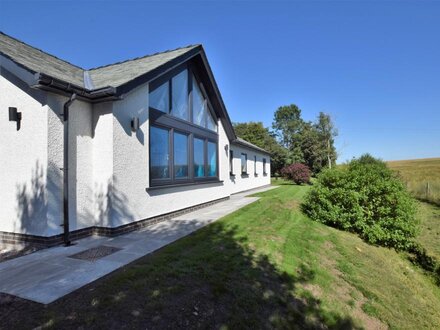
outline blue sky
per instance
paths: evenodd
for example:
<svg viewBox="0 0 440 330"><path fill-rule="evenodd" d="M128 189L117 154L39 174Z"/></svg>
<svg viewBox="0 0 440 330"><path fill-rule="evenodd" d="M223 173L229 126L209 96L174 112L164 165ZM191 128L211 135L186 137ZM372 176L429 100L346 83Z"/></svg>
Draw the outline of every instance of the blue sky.
<svg viewBox="0 0 440 330"><path fill-rule="evenodd" d="M97 66L195 43L203 43L231 118L236 122L261 121L267 126L271 125L274 111L280 106L295 103L301 108L305 119L313 120L321 110L332 115L339 130L337 141L340 162L367 152L387 160L440 156L440 1L269 1L190 2L90 1L0 1L0 30L66 60L86 68Z"/></svg>

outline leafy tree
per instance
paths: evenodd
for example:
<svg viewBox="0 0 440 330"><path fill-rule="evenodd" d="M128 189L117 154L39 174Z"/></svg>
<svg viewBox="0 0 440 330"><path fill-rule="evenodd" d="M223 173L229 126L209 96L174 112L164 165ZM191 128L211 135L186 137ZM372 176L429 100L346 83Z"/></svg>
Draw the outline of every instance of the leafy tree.
<svg viewBox="0 0 440 330"><path fill-rule="evenodd" d="M297 164L292 164L285 167L281 170L281 174L285 179L290 180L299 185L306 183L310 183L311 172L309 168L305 165L300 163L295 163Z"/></svg>
<svg viewBox="0 0 440 330"><path fill-rule="evenodd" d="M279 141L288 151L288 163L297 163L305 161L303 155L301 148L300 139L301 132L303 128L304 122L301 116L301 110L294 104L279 107L274 114L274 118L272 126Z"/></svg>
<svg viewBox="0 0 440 330"><path fill-rule="evenodd" d="M287 154L287 150L278 143L274 135L268 130L270 129L264 127L262 122L249 122L247 123L234 123L234 129L237 135L242 138L254 144L259 147L264 149L271 153L271 169L272 175L279 173L281 169L285 166L286 162Z"/></svg>
<svg viewBox="0 0 440 330"><path fill-rule="evenodd" d="M330 168L335 164L337 155L336 150L334 146L334 139L338 133L336 128L329 114L327 114L320 112L318 116L318 119L315 125L318 134L322 152L326 155L326 165Z"/></svg>

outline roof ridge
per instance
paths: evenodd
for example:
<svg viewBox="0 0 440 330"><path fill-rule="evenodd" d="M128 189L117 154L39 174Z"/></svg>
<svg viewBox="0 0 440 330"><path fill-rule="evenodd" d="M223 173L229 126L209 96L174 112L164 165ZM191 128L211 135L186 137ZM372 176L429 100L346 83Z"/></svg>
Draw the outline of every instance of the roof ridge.
<svg viewBox="0 0 440 330"><path fill-rule="evenodd" d="M175 49L168 50L146 55L133 58L105 65L95 67L87 69L86 71L90 71L99 69L116 65L137 60L162 54L167 53L168 53L182 49L201 46L201 44L190 44L190 45L179 47Z"/></svg>
<svg viewBox="0 0 440 330"><path fill-rule="evenodd" d="M6 36L6 37L14 40L24 45L32 48L46 55L50 56L54 58L70 65L79 69L83 71L85 71L85 69L68 61L67 61L49 53L42 50L43 49L38 48L26 43L23 41L9 35L1 31L0 30L0 34Z"/></svg>

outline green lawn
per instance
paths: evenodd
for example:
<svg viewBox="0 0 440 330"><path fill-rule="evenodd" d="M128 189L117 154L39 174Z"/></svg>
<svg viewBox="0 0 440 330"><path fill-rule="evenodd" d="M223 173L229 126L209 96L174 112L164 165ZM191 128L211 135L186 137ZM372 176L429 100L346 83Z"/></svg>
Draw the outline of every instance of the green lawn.
<svg viewBox="0 0 440 330"><path fill-rule="evenodd" d="M219 328L226 329L249 328L406 328L438 328L440 324L440 288L402 255L391 250L366 244L355 235L337 230L312 221L301 214L298 206L309 187L282 184L279 188L259 194L260 200L187 237L160 250L46 307L16 298L3 297L0 301L0 328L32 328L40 325L56 328L93 328L116 329L125 328Z"/></svg>

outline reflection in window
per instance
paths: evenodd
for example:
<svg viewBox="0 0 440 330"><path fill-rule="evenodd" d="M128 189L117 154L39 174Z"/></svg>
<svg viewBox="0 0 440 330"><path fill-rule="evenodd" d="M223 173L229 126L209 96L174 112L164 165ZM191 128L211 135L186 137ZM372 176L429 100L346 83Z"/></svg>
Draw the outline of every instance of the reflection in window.
<svg viewBox="0 0 440 330"><path fill-rule="evenodd" d="M211 112L207 111L207 124L206 128L211 129L209 130L216 131L217 129L217 125L214 119L210 113Z"/></svg>
<svg viewBox="0 0 440 330"><path fill-rule="evenodd" d="M170 83L166 82L150 92L149 97L149 106L155 109L163 112L168 113L169 107L169 84Z"/></svg>
<svg viewBox="0 0 440 330"><path fill-rule="evenodd" d="M174 174L175 178L188 178L188 135L182 134L175 132L174 135Z"/></svg>
<svg viewBox="0 0 440 330"><path fill-rule="evenodd" d="M205 105L206 103L203 96L201 91L197 83L197 81L194 76L192 80L193 84L193 90L192 94L193 98L193 123L194 123L201 126L205 126L205 120L206 112Z"/></svg>
<svg viewBox="0 0 440 330"><path fill-rule="evenodd" d="M217 144L212 142L208 142L207 150L208 162L208 171L207 176L212 177L217 175Z"/></svg>
<svg viewBox="0 0 440 330"><path fill-rule="evenodd" d="M204 140L196 138L194 138L194 177L204 177L205 175L205 169L204 164L205 164L204 160L205 156L204 145Z"/></svg>
<svg viewBox="0 0 440 330"><path fill-rule="evenodd" d="M169 169L169 130L151 126L150 132L150 136L151 178L154 179L165 179L170 177Z"/></svg>
<svg viewBox="0 0 440 330"><path fill-rule="evenodd" d="M266 160L267 159L263 158L263 174L267 174L266 167Z"/></svg>
<svg viewBox="0 0 440 330"><path fill-rule="evenodd" d="M247 154L243 153L241 155L241 170L242 174L247 174Z"/></svg>
<svg viewBox="0 0 440 330"><path fill-rule="evenodd" d="M188 107L188 71L184 70L172 78L172 104L171 113L172 115L185 120L189 120L188 115L189 114Z"/></svg>

